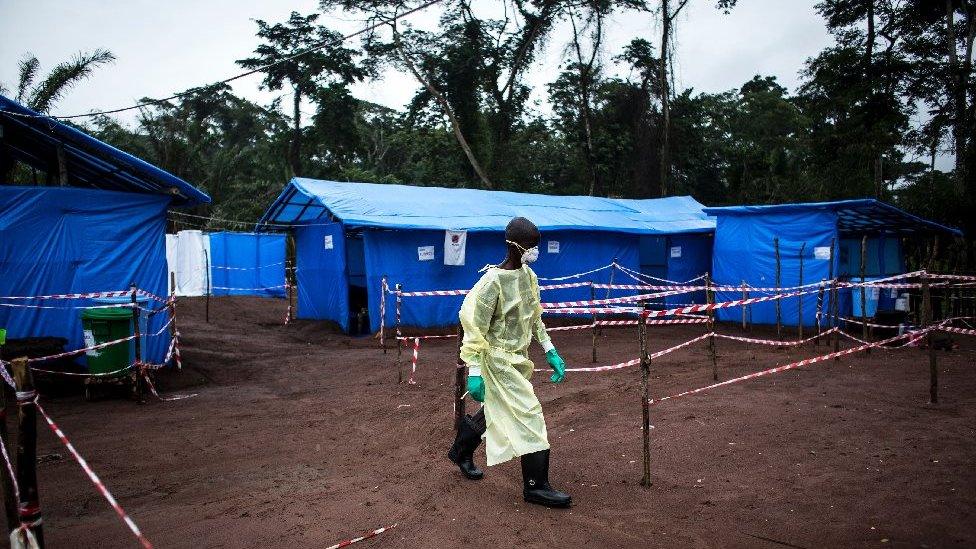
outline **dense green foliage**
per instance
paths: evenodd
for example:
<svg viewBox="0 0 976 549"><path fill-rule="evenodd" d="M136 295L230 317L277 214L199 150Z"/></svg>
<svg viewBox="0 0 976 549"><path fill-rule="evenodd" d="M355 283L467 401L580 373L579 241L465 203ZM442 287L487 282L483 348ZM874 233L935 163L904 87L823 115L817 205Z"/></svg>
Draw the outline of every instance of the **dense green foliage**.
<svg viewBox="0 0 976 549"><path fill-rule="evenodd" d="M616 16L659 18L685 6L680 0L505 0L505 19L479 17L470 0L449 0L439 4L444 13L436 31L419 31L395 23L355 44L333 45L293 60L288 57L315 44L332 43L339 35L319 23L317 16L296 14L278 25L258 21L255 53L238 63L249 69L277 61L262 83L267 89L288 91L272 105L259 105L233 95L229 88L200 89L179 101L144 109L135 128L124 128L106 117L89 121L89 131L200 186L214 198L214 205L197 213L224 218L255 219L292 175L343 180L492 188L544 193L644 197L686 193L709 205L826 200L853 197L877 197L976 234L974 171L970 166L976 159L976 91L972 63L976 23L976 4L971 0L824 0L816 6L835 42L804 64L799 89L789 90L763 74L721 94L672 89L669 56L659 57L660 36L635 39L620 51L606 51L604 21ZM350 83L375 77L382 67L392 67L417 80L416 94L401 112L351 96ZM321 0L322 8L384 21L418 3L400 0ZM526 79L544 49L565 56L560 70L546 87L548 105L532 105ZM572 26L571 44L551 43L556 25ZM953 243L963 264L975 264L971 243ZM934 168L934 159L941 154L956 160L948 174ZM736 1L691 0L711 3L721 10L734 10ZM301 100L316 107L310 120L301 120Z"/></svg>

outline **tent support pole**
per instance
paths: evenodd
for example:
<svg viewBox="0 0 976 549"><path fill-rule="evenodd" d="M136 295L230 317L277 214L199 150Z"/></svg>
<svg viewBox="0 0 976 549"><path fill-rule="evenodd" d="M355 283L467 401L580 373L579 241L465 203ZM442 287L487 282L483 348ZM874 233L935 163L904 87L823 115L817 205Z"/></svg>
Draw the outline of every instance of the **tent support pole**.
<svg viewBox="0 0 976 549"><path fill-rule="evenodd" d="M650 472L650 446L649 387L648 389L650 360L647 352L646 329L646 316L642 313L638 325L638 335L640 347L642 416L642 445L643 467L643 477L641 481L641 486L648 487L652 484Z"/></svg>
<svg viewBox="0 0 976 549"><path fill-rule="evenodd" d="M803 295L797 296L798 304L798 317L797 321L798 339L802 340L804 336L803 325ZM806 245L805 241L801 246L798 259L799 259L799 279L798 286L803 286L803 276L804 254Z"/></svg>
<svg viewBox="0 0 976 549"><path fill-rule="evenodd" d="M781 264L779 242L779 238L774 236L774 243L776 267L775 279L775 283L777 290L777 294L780 293L781 279ZM776 330L778 340L782 340L782 328L781 305L781 299L777 298L775 301L776 309L776 321L777 325Z"/></svg>
<svg viewBox="0 0 976 549"><path fill-rule="evenodd" d="M132 390L134 399L140 404L145 403L142 379L143 376L148 374L145 369L142 358L141 340L140 313L137 296L137 287L134 282L130 286L130 300L132 313L134 354L135 358L133 366L132 379Z"/></svg>

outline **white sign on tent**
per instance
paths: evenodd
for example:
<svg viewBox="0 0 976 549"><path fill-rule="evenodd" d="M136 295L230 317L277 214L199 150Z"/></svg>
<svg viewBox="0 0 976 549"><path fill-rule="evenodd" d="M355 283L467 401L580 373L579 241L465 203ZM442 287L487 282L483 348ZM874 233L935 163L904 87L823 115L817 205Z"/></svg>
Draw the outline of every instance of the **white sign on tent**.
<svg viewBox="0 0 976 549"><path fill-rule="evenodd" d="M445 230L444 253L444 265L455 266L465 266L466 244L466 231L455 231Z"/></svg>

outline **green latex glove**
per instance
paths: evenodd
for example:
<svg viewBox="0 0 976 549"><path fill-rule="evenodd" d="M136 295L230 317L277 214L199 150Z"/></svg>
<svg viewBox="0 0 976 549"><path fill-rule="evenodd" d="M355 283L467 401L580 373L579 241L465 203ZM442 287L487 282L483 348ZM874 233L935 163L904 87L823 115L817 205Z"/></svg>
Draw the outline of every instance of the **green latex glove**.
<svg viewBox="0 0 976 549"><path fill-rule="evenodd" d="M546 353L546 358L549 365L555 372L550 378L552 382L557 383L563 381L565 374L565 363L556 350L552 349Z"/></svg>
<svg viewBox="0 0 976 549"><path fill-rule="evenodd" d="M481 376L468 376L467 381L467 390L474 399L479 402L484 402L485 390L483 379Z"/></svg>
<svg viewBox="0 0 976 549"><path fill-rule="evenodd" d="M6 330L1 328L0 329L0 346L4 345L5 344L6 334Z"/></svg>

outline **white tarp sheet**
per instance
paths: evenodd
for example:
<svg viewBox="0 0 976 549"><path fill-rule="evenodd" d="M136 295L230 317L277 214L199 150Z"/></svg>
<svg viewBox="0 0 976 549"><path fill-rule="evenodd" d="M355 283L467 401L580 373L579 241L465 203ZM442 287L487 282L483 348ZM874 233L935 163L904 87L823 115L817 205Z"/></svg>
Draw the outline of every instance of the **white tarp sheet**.
<svg viewBox="0 0 976 549"><path fill-rule="evenodd" d="M210 281L210 240L209 235L198 230L183 230L174 235L167 235L166 242L166 253L169 272L174 273L176 282L175 295L180 296L201 296L206 295Z"/></svg>

